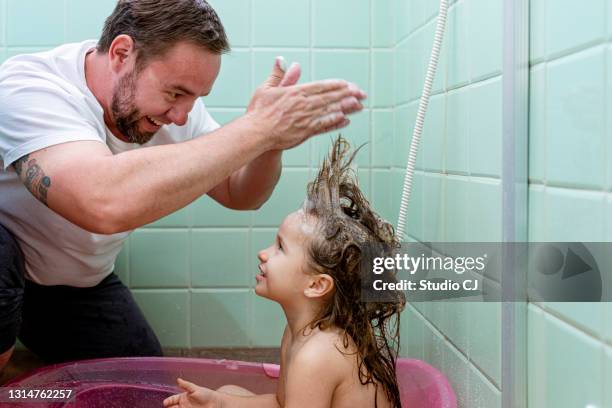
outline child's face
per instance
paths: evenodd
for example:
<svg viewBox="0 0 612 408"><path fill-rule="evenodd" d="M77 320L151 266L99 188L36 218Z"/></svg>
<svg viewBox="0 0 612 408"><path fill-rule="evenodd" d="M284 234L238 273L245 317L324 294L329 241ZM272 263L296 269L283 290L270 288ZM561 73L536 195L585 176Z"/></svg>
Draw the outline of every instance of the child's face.
<svg viewBox="0 0 612 408"><path fill-rule="evenodd" d="M305 272L307 257L306 246L314 231L314 222L300 210L289 215L283 221L271 246L262 250L258 254L260 272L256 277L257 283L254 291L259 295L276 301L282 304L287 304L302 297L309 280L309 275Z"/></svg>

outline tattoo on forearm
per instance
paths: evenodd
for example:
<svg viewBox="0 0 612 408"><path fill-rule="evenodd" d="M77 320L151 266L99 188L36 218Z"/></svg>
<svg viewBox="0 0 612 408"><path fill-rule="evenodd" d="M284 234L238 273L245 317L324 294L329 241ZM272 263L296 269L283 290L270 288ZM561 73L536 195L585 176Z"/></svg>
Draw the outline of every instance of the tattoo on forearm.
<svg viewBox="0 0 612 408"><path fill-rule="evenodd" d="M15 161L15 162L13 165L14 168L17 174L21 177L23 166L27 161L29 159L29 155L28 154L26 155Z"/></svg>
<svg viewBox="0 0 612 408"><path fill-rule="evenodd" d="M48 190L51 186L51 181L50 177L46 176L41 167L37 164L36 159L30 159L29 155L26 155L14 162L13 166L15 170L28 190L40 201L47 206L47 196Z"/></svg>

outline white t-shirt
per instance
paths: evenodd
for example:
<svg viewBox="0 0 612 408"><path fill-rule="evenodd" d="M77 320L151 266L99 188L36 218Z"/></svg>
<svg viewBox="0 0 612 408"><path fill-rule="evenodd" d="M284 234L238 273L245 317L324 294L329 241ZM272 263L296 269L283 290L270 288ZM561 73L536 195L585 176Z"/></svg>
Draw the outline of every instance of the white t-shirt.
<svg viewBox="0 0 612 408"><path fill-rule="evenodd" d="M96 45L96 41L89 40L81 43L67 44L46 52L16 56L6 61L0 68L0 222L15 235L25 256L27 278L44 285L67 285L79 287L94 286L113 271L115 260L129 232L107 235L91 233L73 224L38 201L21 182L11 164L23 156L46 147L72 141L92 140L105 143L114 154L141 147L118 139L106 128L103 118L103 109L87 86L84 73L85 55ZM164 125L144 147L181 142L212 131L220 127L207 112L202 100L198 99L189 115L188 122L184 126Z"/></svg>

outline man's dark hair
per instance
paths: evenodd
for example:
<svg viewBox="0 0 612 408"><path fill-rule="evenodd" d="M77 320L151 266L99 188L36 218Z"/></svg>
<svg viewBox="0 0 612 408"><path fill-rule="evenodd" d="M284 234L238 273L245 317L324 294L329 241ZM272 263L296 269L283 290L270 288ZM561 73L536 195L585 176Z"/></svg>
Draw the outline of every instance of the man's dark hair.
<svg viewBox="0 0 612 408"><path fill-rule="evenodd" d="M181 41L186 41L202 47L215 54L221 54L230 51L230 46L223 26L218 16L212 7L204 0L119 0L111 15L106 19L101 37L97 46L98 52L107 52L113 40L118 36L123 34L128 35L133 39L137 52L137 66L142 67L152 58L161 56L172 46Z"/></svg>

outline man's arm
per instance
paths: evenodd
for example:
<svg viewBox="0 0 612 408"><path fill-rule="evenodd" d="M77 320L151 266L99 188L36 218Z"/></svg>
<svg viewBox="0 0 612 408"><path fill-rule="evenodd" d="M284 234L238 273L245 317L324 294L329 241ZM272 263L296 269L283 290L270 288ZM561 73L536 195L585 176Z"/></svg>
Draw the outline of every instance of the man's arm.
<svg viewBox="0 0 612 408"><path fill-rule="evenodd" d="M113 155L104 143L89 141L72 142L56 145L34 152L16 161L13 165L26 187L37 199L68 220L92 232L107 234L128 230L147 224L183 207L218 184L236 170L265 151L266 145L257 143L262 137L253 135L256 130L245 120L239 120L226 127L216 130L205 137L178 144L148 147Z"/></svg>
<svg viewBox="0 0 612 408"><path fill-rule="evenodd" d="M226 207L238 210L248 210L257 209L263 205L270 196L281 175L282 163L281 159L282 155L282 150L272 150L264 153L237 171L230 177L223 181L208 193L211 197Z"/></svg>
<svg viewBox="0 0 612 408"><path fill-rule="evenodd" d="M137 228L178 210L217 186L235 172L266 152L288 148L301 143L311 136L342 125L346 121L345 114L359 109L355 104L361 92L349 87L345 81L323 81L290 87L258 90L252 100L247 113L242 117L204 137L177 144L148 147L113 155L104 143L90 141L69 142L38 150L14 162L13 166L28 189L37 199L62 216L80 227L95 233L110 234Z"/></svg>

